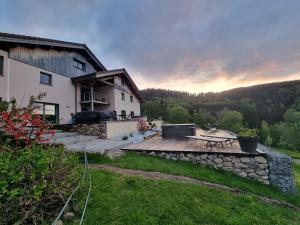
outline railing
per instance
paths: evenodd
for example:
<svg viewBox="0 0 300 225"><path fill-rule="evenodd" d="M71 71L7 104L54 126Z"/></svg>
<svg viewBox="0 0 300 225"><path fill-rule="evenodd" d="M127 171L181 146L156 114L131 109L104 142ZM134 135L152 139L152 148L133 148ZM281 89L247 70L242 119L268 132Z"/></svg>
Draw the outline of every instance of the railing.
<svg viewBox="0 0 300 225"><path fill-rule="evenodd" d="M94 92L93 95L93 99L95 102L108 103L108 98L103 94L96 92ZM92 100L91 96L91 92L85 92L81 93L81 101L84 102L90 102Z"/></svg>

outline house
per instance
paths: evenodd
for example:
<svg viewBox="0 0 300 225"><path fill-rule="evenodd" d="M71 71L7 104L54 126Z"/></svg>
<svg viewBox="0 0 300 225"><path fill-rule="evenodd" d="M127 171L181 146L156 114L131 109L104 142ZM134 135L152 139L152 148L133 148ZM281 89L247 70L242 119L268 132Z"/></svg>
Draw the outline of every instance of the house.
<svg viewBox="0 0 300 225"><path fill-rule="evenodd" d="M90 110L109 111L116 111L117 115L124 117L129 117L140 116L140 105L142 97L138 88L125 69L121 69L107 70L88 47L84 44L56 40L36 37L4 33L0 33L0 98L3 100L8 100L15 96L18 103L22 105L26 105L30 96L41 96L34 104L37 106L36 113L41 114L45 119L56 123L67 124L72 122L72 113Z"/></svg>

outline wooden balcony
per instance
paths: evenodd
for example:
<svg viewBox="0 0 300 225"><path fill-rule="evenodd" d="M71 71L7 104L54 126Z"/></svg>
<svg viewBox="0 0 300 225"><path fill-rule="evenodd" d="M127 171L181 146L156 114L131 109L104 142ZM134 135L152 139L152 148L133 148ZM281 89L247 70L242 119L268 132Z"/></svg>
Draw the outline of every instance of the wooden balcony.
<svg viewBox="0 0 300 225"><path fill-rule="evenodd" d="M95 104L110 104L109 99L109 97L103 94L97 92L93 92L93 95L92 92L82 92L81 95L81 99L80 103L82 104L91 103L93 102Z"/></svg>

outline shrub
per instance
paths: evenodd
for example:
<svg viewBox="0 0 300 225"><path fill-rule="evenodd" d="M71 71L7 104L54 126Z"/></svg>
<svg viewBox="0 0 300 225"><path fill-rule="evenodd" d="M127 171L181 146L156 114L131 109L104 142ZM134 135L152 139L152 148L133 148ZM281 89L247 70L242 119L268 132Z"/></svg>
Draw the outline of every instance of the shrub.
<svg viewBox="0 0 300 225"><path fill-rule="evenodd" d="M5 151L0 151L0 216L0 224L42 224L54 218L62 207L67 197L73 189L78 183L81 175L79 166L75 156L65 152L63 147L48 147L34 144L32 147L27 147L13 151L9 151L10 147L6 147Z"/></svg>
<svg viewBox="0 0 300 225"><path fill-rule="evenodd" d="M15 99L13 99L8 103L8 107L4 111L0 111L0 129L4 130L5 133L10 136L13 141L17 143L22 142L26 144L30 144L34 142L39 142L43 141L43 134L50 133L54 136L54 131L49 131L50 126L43 121L40 116L34 113L34 109L31 103L25 107L17 107Z"/></svg>
<svg viewBox="0 0 300 225"><path fill-rule="evenodd" d="M222 115L219 122L220 127L224 129L229 130L233 132L238 133L243 126L243 116L240 112L228 110L229 111L225 111Z"/></svg>
<svg viewBox="0 0 300 225"><path fill-rule="evenodd" d="M238 135L238 136L248 138L253 138L257 137L257 133L256 129L242 128L241 129Z"/></svg>
<svg viewBox="0 0 300 225"><path fill-rule="evenodd" d="M189 113L186 109L181 106L176 106L172 107L167 110L168 112L168 121L171 123L186 123L191 122L191 117Z"/></svg>

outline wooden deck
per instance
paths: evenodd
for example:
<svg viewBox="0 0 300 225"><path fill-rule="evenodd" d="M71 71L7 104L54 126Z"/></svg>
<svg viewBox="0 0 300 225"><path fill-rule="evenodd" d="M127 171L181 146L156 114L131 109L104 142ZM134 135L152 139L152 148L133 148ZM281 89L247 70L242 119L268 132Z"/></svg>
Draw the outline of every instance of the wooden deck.
<svg viewBox="0 0 300 225"><path fill-rule="evenodd" d="M201 140L195 141L191 140L187 141L183 139L172 138L168 139L164 139L160 136L155 136L153 137L138 143L133 144L122 149L129 151L129 150L138 151L163 151L180 152L184 151L189 152L208 152L231 153L243 153L240 148L238 141L234 142L232 146L229 144L224 146L224 148L223 149L221 145L216 146L211 149L206 147L206 142L204 141L199 141Z"/></svg>

